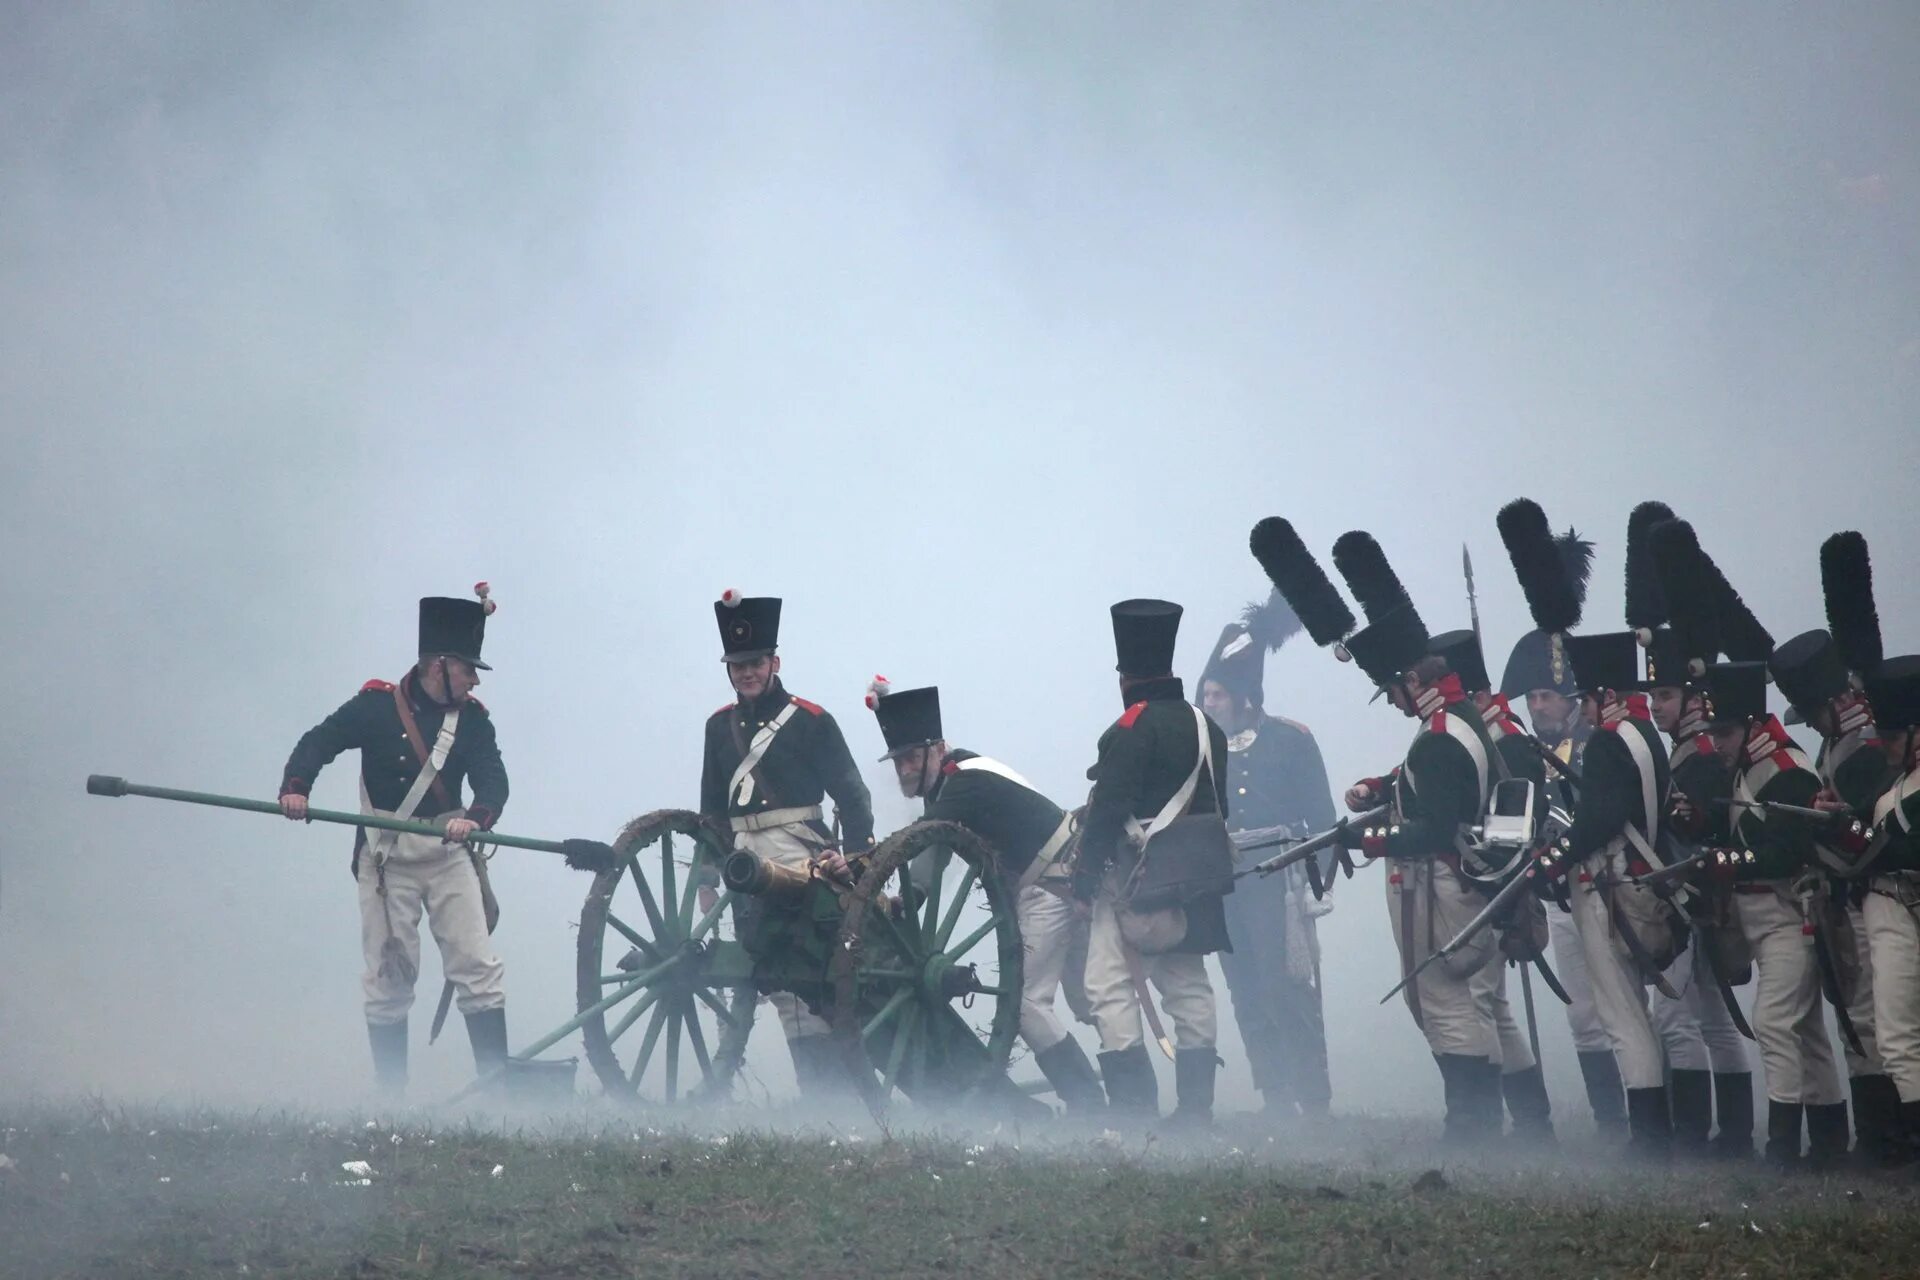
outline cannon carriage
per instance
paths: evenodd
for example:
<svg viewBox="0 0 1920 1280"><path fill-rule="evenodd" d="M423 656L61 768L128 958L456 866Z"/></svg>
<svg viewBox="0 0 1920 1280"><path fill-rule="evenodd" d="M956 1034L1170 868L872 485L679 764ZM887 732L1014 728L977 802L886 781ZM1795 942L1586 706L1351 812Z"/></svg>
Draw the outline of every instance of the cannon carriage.
<svg viewBox="0 0 1920 1280"><path fill-rule="evenodd" d="M669 1102L727 1096L735 1085L761 996L788 992L830 1023L844 1065L870 1104L883 1108L898 1094L922 1103L1002 1088L1019 1021L1023 950L1014 907L1014 890L987 844L954 823L918 823L891 836L855 864L856 876L844 884L728 849L727 835L690 811L661 810L633 820L613 845L616 864L597 873L582 911L577 942L576 1017L515 1056L530 1061L578 1028L589 1064L608 1096Z"/></svg>

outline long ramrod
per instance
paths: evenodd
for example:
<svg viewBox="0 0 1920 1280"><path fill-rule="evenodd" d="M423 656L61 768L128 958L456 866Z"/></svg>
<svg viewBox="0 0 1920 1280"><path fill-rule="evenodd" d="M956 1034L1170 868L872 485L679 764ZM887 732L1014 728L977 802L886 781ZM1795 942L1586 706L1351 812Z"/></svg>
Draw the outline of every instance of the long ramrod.
<svg viewBox="0 0 1920 1280"><path fill-rule="evenodd" d="M86 791L92 795L114 798L132 795L278 816L282 814L278 803L210 793L145 785L106 775L89 775ZM603 842L580 839L553 841L476 830L466 843L476 849L490 845L561 854L577 869L596 870L615 865L618 860L612 848ZM434 823L399 819L383 815L351 813L309 807L306 820L441 838L445 832Z"/></svg>
<svg viewBox="0 0 1920 1280"><path fill-rule="evenodd" d="M1242 846L1242 851L1288 844L1285 852L1236 873L1236 878L1254 874L1269 875L1286 869L1340 842L1350 828L1384 820L1390 811L1384 804L1340 820L1326 831L1293 842L1289 836Z"/></svg>

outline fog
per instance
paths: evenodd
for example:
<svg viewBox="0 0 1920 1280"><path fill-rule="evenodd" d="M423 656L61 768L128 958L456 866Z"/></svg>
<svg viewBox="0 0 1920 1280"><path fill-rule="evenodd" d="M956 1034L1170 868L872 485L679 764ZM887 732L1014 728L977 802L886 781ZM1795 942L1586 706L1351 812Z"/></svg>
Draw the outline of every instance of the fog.
<svg viewBox="0 0 1920 1280"><path fill-rule="evenodd" d="M1191 682L1221 624L1267 588L1245 545L1258 517L1283 514L1323 553L1349 527L1374 531L1436 630L1466 624L1459 545L1472 548L1492 665L1529 623L1492 523L1500 503L1525 493L1598 543L1588 626L1618 627L1626 513L1656 496L1684 515L1777 637L1821 624L1816 546L1832 530L1860 528L1875 550L1888 652L1920 650L1920 512L1910 495L1920 457L1920 14L1905 4L1808 9L1052 5L10 5L0 17L0 696L0 1094L330 1103L368 1080L346 831L82 793L87 773L270 798L294 739L371 677L396 679L412 659L415 598L494 585L484 687L514 783L503 831L607 838L637 812L696 805L702 720L729 698L709 604L723 587L783 596L786 682L837 713L863 762L884 749L859 696L871 675L941 686L951 741L1003 758L1065 804L1079 803L1097 735L1119 710L1106 605L1139 594L1185 603L1180 670ZM1437 1111L1439 1082L1402 1007L1374 1005L1396 976L1377 867L1342 887L1322 934L1335 1107ZM588 882L547 856L504 851L494 863L515 1046L572 1012L574 923ZM1337 787L1395 762L1408 726L1303 636L1271 663L1267 707L1313 726ZM430 1052L418 1043L440 976L428 946L414 1021L416 1080L452 1087L472 1068L459 1026ZM1545 1058L1557 1103L1583 1106L1563 1017L1540 991ZM882 765L866 767L885 830L912 818ZM322 777L315 803L355 807L352 757ZM1246 1065L1229 1030L1223 1107L1249 1099ZM768 1017L753 1058L776 1092L786 1068Z"/></svg>

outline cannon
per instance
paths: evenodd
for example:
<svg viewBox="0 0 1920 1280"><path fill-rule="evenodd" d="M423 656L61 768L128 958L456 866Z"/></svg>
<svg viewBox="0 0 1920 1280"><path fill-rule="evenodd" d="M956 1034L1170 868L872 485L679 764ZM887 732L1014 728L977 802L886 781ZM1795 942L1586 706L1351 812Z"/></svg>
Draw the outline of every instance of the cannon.
<svg viewBox="0 0 1920 1280"><path fill-rule="evenodd" d="M657 810L632 820L611 845L589 840L549 841L478 831L468 843L561 853L574 868L594 872L576 937L575 1015L510 1056L515 1078L571 1077L571 1064L539 1057L578 1031L588 1063L609 1097L669 1102L726 1097L740 1068L761 996L789 992L830 1023L852 1080L877 1112L897 1094L922 1102L1010 1090L1005 1074L1019 1025L1023 954L1012 886L991 847L961 826L939 822L915 823L878 844L842 883L733 849L730 834L691 810ZM148 797L277 815L277 803L150 786L95 774L86 784L91 795ZM309 820L438 835L433 824L310 807Z"/></svg>
<svg viewBox="0 0 1920 1280"><path fill-rule="evenodd" d="M848 1070L871 1106L884 1109L896 1093L921 1101L1002 1089L1019 1021L1023 951L1014 908L1014 893L989 846L954 823L919 823L892 835L856 864L857 877L842 884L732 848L727 834L690 811L661 810L631 821L612 846L619 864L597 874L582 911L577 942L577 1016L514 1056L531 1059L578 1029L590 1065L609 1096L668 1101L725 1096L738 1072L761 995L790 992L831 1024Z"/></svg>

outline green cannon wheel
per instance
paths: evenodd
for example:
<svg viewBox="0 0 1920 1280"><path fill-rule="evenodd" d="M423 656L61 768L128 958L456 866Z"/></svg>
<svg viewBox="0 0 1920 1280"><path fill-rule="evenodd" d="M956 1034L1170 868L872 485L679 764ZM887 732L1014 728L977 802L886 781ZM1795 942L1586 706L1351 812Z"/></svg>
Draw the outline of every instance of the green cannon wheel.
<svg viewBox="0 0 1920 1280"><path fill-rule="evenodd" d="M585 1055L610 1098L655 1098L670 1103L685 1097L725 1097L740 1066L752 1024L755 1001L748 959L736 940L740 903L718 883L727 839L693 811L659 810L630 821L613 846L621 865L597 874L581 913L577 943L577 998Z"/></svg>
<svg viewBox="0 0 1920 1280"><path fill-rule="evenodd" d="M845 899L845 913L830 965L834 1031L871 1107L883 1112L897 1092L919 1102L957 1099L1006 1087L1005 1074L1019 1026L1024 950L1015 913L1015 886L1001 874L994 849L964 828L948 822L919 822L895 834L877 847L856 887Z"/></svg>

